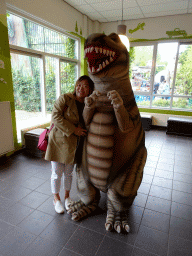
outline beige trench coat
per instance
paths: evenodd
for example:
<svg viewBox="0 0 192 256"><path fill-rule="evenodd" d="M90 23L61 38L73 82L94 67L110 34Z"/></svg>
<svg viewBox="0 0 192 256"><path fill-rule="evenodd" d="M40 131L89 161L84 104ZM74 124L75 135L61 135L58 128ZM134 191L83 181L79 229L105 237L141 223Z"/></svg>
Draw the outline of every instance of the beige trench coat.
<svg viewBox="0 0 192 256"><path fill-rule="evenodd" d="M79 116L77 108L75 101L75 96L69 92L68 94L64 94L59 97L56 101L53 108L52 114L52 118L51 122L55 125L49 134L48 145L45 155L45 160L58 162L68 164L73 164L76 150L77 142L77 137L74 133L76 127L81 127L79 120Z"/></svg>

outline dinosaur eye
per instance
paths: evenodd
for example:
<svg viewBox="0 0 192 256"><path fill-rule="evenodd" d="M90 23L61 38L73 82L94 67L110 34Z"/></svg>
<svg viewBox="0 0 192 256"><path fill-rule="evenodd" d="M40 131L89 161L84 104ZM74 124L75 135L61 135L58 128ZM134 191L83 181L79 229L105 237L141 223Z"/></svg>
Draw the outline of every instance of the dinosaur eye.
<svg viewBox="0 0 192 256"><path fill-rule="evenodd" d="M115 42L119 42L120 40L119 36L115 33L112 33L108 36Z"/></svg>

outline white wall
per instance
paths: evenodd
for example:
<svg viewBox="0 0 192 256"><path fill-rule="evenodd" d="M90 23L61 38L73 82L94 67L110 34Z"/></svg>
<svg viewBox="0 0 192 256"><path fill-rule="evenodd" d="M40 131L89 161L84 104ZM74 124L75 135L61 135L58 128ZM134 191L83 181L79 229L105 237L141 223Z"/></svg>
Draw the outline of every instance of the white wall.
<svg viewBox="0 0 192 256"><path fill-rule="evenodd" d="M162 17L151 18L126 21L123 23L128 26L127 27L127 34L129 38L146 39L157 39L167 37L166 31L171 31L175 29L175 28L179 28L186 31L188 35L192 35L192 14L184 14L182 15L177 15ZM107 35L113 32L117 32L117 26L120 22L112 22L108 23L102 23L101 26L101 31L104 31ZM144 30L139 30L132 34L129 33L129 29L134 29L137 27L138 23L142 23L144 22L145 23Z"/></svg>

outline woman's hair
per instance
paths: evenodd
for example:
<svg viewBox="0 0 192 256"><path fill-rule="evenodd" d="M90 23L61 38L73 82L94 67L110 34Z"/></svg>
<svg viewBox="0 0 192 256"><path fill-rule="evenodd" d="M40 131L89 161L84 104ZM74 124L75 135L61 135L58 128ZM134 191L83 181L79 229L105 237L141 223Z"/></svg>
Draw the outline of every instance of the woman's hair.
<svg viewBox="0 0 192 256"><path fill-rule="evenodd" d="M73 95L76 95L76 88L79 83L84 80L87 80L88 84L89 82L89 87L90 89L89 94L93 94L92 93L94 90L94 84L90 77L86 75L82 75L84 76L79 77L77 81L76 82L75 87L73 93Z"/></svg>

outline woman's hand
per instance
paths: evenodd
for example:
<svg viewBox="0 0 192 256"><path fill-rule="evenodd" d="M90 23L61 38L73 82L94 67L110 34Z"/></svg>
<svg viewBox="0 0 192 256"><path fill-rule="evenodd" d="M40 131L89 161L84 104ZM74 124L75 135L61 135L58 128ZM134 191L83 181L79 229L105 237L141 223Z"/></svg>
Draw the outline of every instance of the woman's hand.
<svg viewBox="0 0 192 256"><path fill-rule="evenodd" d="M75 131L74 132L75 135L80 136L86 136L87 134L87 130L79 127L76 127Z"/></svg>

